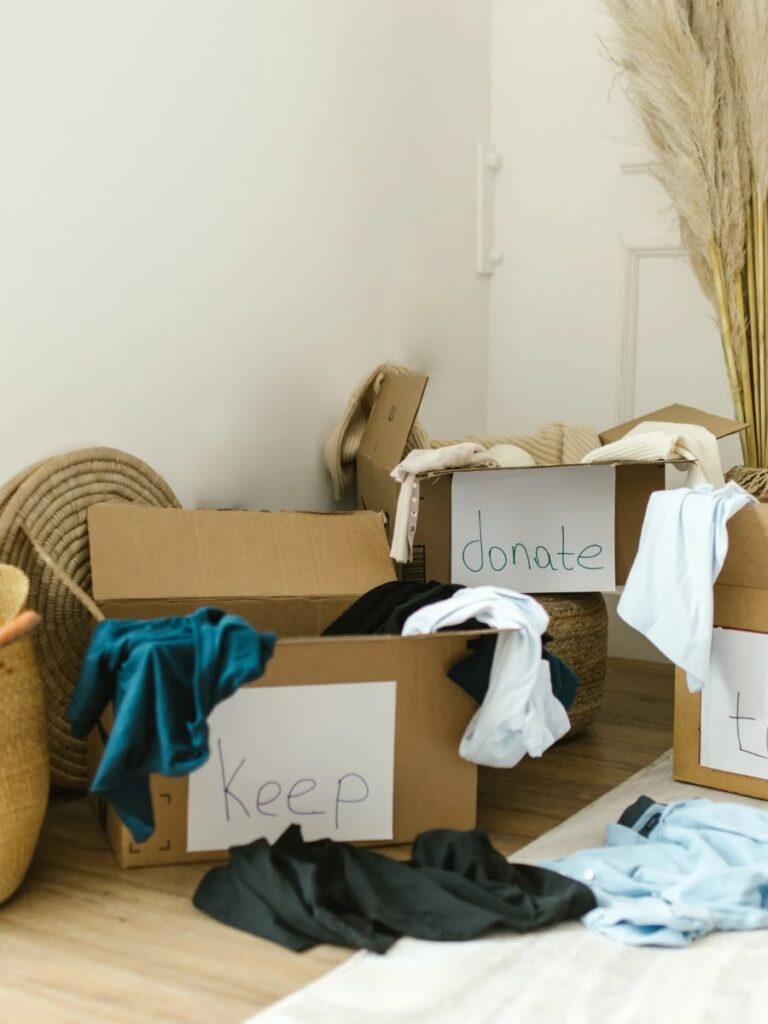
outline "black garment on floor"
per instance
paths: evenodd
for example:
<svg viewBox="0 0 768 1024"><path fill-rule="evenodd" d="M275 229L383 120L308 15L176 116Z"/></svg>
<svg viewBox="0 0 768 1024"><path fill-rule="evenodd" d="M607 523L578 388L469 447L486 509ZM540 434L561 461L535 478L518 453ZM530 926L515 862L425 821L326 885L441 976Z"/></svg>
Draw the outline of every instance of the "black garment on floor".
<svg viewBox="0 0 768 1024"><path fill-rule="evenodd" d="M420 608L451 597L464 587L458 584L444 584L433 580L426 582L407 582L393 581L375 587L356 601L324 631L323 635L332 635L400 634L409 616ZM471 641L472 653L452 667L448 677L472 696L481 705L488 690L490 671L496 646L496 635L491 635ZM542 657L549 662L553 694L567 710L571 707L580 681L569 666L544 646L551 638L546 633L543 638ZM460 625L449 627L450 631L488 629L485 625L473 618Z"/></svg>
<svg viewBox="0 0 768 1024"><path fill-rule="evenodd" d="M327 840L304 843L299 826L291 825L271 848L265 839L232 849L230 863L206 873L192 899L196 907L222 922L298 951L326 942L384 953L401 935L442 942L472 939L498 926L521 933L580 917L595 907L594 895L585 885L541 867L509 864L492 846L483 831L434 830L416 837L411 862L398 862L373 851Z"/></svg>

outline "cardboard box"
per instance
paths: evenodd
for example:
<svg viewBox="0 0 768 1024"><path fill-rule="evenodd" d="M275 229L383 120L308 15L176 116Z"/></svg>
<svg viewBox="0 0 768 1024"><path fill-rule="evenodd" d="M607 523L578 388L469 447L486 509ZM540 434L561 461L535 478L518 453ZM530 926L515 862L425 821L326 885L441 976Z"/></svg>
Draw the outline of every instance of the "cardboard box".
<svg viewBox="0 0 768 1024"><path fill-rule="evenodd" d="M386 377L368 422L357 457L357 495L359 508L386 512L390 531L395 515L400 486L389 474L404 456L406 443L421 403L428 378L413 373ZM502 474L521 481L523 491L546 474L550 476L557 467L483 470L467 469L426 474L421 479L418 525L414 540L414 559L400 569L403 580L449 580L456 579L451 557L453 504L456 479L478 474ZM573 502L573 488L568 481L587 480L587 474L604 471L616 477L609 508L601 511L613 519L615 585L624 584L636 553L643 520L650 493L665 488L665 462L652 462L599 467L583 466L573 467L554 498L562 507L564 524ZM743 424L680 405L673 405L605 431L599 436L604 444L618 440L642 420L685 422L703 425L720 439L745 428ZM567 573L551 574L545 582L515 587L528 593L606 589L594 585L592 578L577 586ZM475 576L474 584L500 584L497 574L486 569ZM523 506L512 506L502 511L510 523Z"/></svg>
<svg viewBox="0 0 768 1024"><path fill-rule="evenodd" d="M726 629L768 635L768 505L762 503L744 507L728 523L729 551L714 589L714 625ZM747 796L768 799L768 780L754 775L737 773L704 766L701 762L702 695L689 693L684 671L677 668L675 682L674 742L674 777L679 780ZM732 741L735 716L730 716L730 720L724 723L724 740ZM758 724L764 737L768 735L763 727L768 727L768 720Z"/></svg>
<svg viewBox="0 0 768 1024"><path fill-rule="evenodd" d="M425 637L321 637L317 635L359 596L378 584L395 579L380 513L340 513L336 514L196 511L101 505L88 510L94 599L108 618L146 618L187 613L207 604L241 615L259 629L277 631L280 641L263 677L249 686L268 687L338 683L351 686L369 681L396 680L395 758L392 842L409 842L420 832L434 827L473 828L476 815L476 767L458 757L459 741L476 707L467 694L445 677L447 669L464 654L474 633L451 633ZM224 852L189 853L186 848L188 779L157 777L151 779L157 830L148 842L137 845L111 808L100 808L108 839L122 867L218 859ZM92 775L103 750L103 736L96 729L88 745Z"/></svg>

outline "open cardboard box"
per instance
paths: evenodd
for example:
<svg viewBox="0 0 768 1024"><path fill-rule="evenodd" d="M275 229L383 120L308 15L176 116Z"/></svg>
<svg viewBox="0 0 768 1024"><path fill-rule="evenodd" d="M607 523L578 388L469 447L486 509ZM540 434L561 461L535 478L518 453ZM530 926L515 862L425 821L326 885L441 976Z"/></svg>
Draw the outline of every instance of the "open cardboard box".
<svg viewBox="0 0 768 1024"><path fill-rule="evenodd" d="M446 677L446 670L465 653L472 633L447 633L424 637L375 636L322 638L317 635L357 598L376 585L395 579L381 514L369 513L318 514L158 509L127 505L97 505L88 510L93 596L107 618L150 618L187 613L210 604L241 616L260 630L277 632L279 639L264 676L249 686L272 687L396 680L393 842L408 843L421 831L438 827L473 828L476 816L476 767L458 757L459 741L476 707L470 697ZM101 804L100 811L110 844L123 867L220 859L224 851L188 852L187 847L188 778L153 777L151 781L156 830L148 842L137 844L111 807ZM95 730L89 741L89 769L91 778L103 750L102 730ZM108 733L109 714L103 724Z"/></svg>
<svg viewBox="0 0 768 1024"><path fill-rule="evenodd" d="M768 504L759 503L746 506L728 522L729 550L714 589L714 626L726 629L768 634ZM684 672L677 668L675 683L674 752L674 777L681 781L768 800L768 780L755 775L739 774L701 765L702 694L689 692ZM735 719L731 717L722 723L724 734L723 741L733 743L735 734ZM754 723L764 738L768 735L768 717L763 721ZM750 763L762 765L768 752L766 747L759 759ZM750 761L748 757L740 759L748 771ZM755 708L748 708L743 714L755 714ZM738 683L738 671L733 678ZM735 704L731 710L736 713Z"/></svg>
<svg viewBox="0 0 768 1024"><path fill-rule="evenodd" d="M406 445L429 378L415 374L395 374L385 378L366 427L357 456L357 495L359 508L385 512L390 530L394 521L400 485L390 477L392 469L403 459ZM470 468L422 475L421 479L418 525L414 538L414 559L402 567L402 579L468 582L453 572L451 547L454 483L461 476L465 482L472 475L478 483L487 474L513 474L528 486L536 474L551 474L557 467L478 470ZM606 467L586 466L571 467L570 473L586 479L586 474L616 473L609 510L596 505L594 511L610 517L613 524L616 586L626 582L637 548L648 499L653 491L665 489L665 462L621 463ZM605 431L599 436L604 445L622 438L632 427L645 420L692 423L706 427L719 439L744 429L744 424L681 405L670 406ZM528 593L606 589L595 585L588 576L583 584L574 585L574 576L552 573L542 583L532 580L529 586L513 587ZM572 489L566 479L550 500L562 506L562 522L566 523L572 501ZM475 577L474 584L498 584L502 581L486 569ZM520 510L511 506L500 511L512 523Z"/></svg>

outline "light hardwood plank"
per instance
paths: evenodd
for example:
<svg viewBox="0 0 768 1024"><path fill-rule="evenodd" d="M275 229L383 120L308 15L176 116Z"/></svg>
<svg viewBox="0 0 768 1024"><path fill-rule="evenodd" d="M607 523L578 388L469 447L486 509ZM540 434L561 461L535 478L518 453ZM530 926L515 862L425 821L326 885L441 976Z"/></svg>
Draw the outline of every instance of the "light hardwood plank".
<svg viewBox="0 0 768 1024"><path fill-rule="evenodd" d="M85 799L71 796L53 800L34 864L20 893L0 909L0 1022L11 1024L59 1024L156 1022L166 1024L236 1024L263 1007L316 978L352 955L347 950L326 946L298 955L216 923L192 907L191 896L207 865L119 870ZM599 719L585 734L509 771L481 771L479 825L488 829L495 844L509 854L566 818L651 761L672 744L672 669L635 663L613 663L610 668L605 702ZM405 857L407 848L391 852Z"/></svg>

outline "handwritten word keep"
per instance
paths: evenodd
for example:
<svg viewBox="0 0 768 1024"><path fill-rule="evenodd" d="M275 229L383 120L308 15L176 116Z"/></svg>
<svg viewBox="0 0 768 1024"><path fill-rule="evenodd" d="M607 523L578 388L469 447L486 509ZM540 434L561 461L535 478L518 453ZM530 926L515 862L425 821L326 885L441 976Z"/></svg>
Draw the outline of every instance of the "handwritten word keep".
<svg viewBox="0 0 768 1024"><path fill-rule="evenodd" d="M284 810L291 816L300 818L305 816L332 815L335 831L340 829L340 816L344 807L365 802L371 793L365 778L358 772L350 771L332 779L321 780L310 775L294 779L282 779L264 778L246 785L237 779L248 760L243 757L232 771L226 764L222 740L217 739L224 813L229 823L234 815L276 817Z"/></svg>

